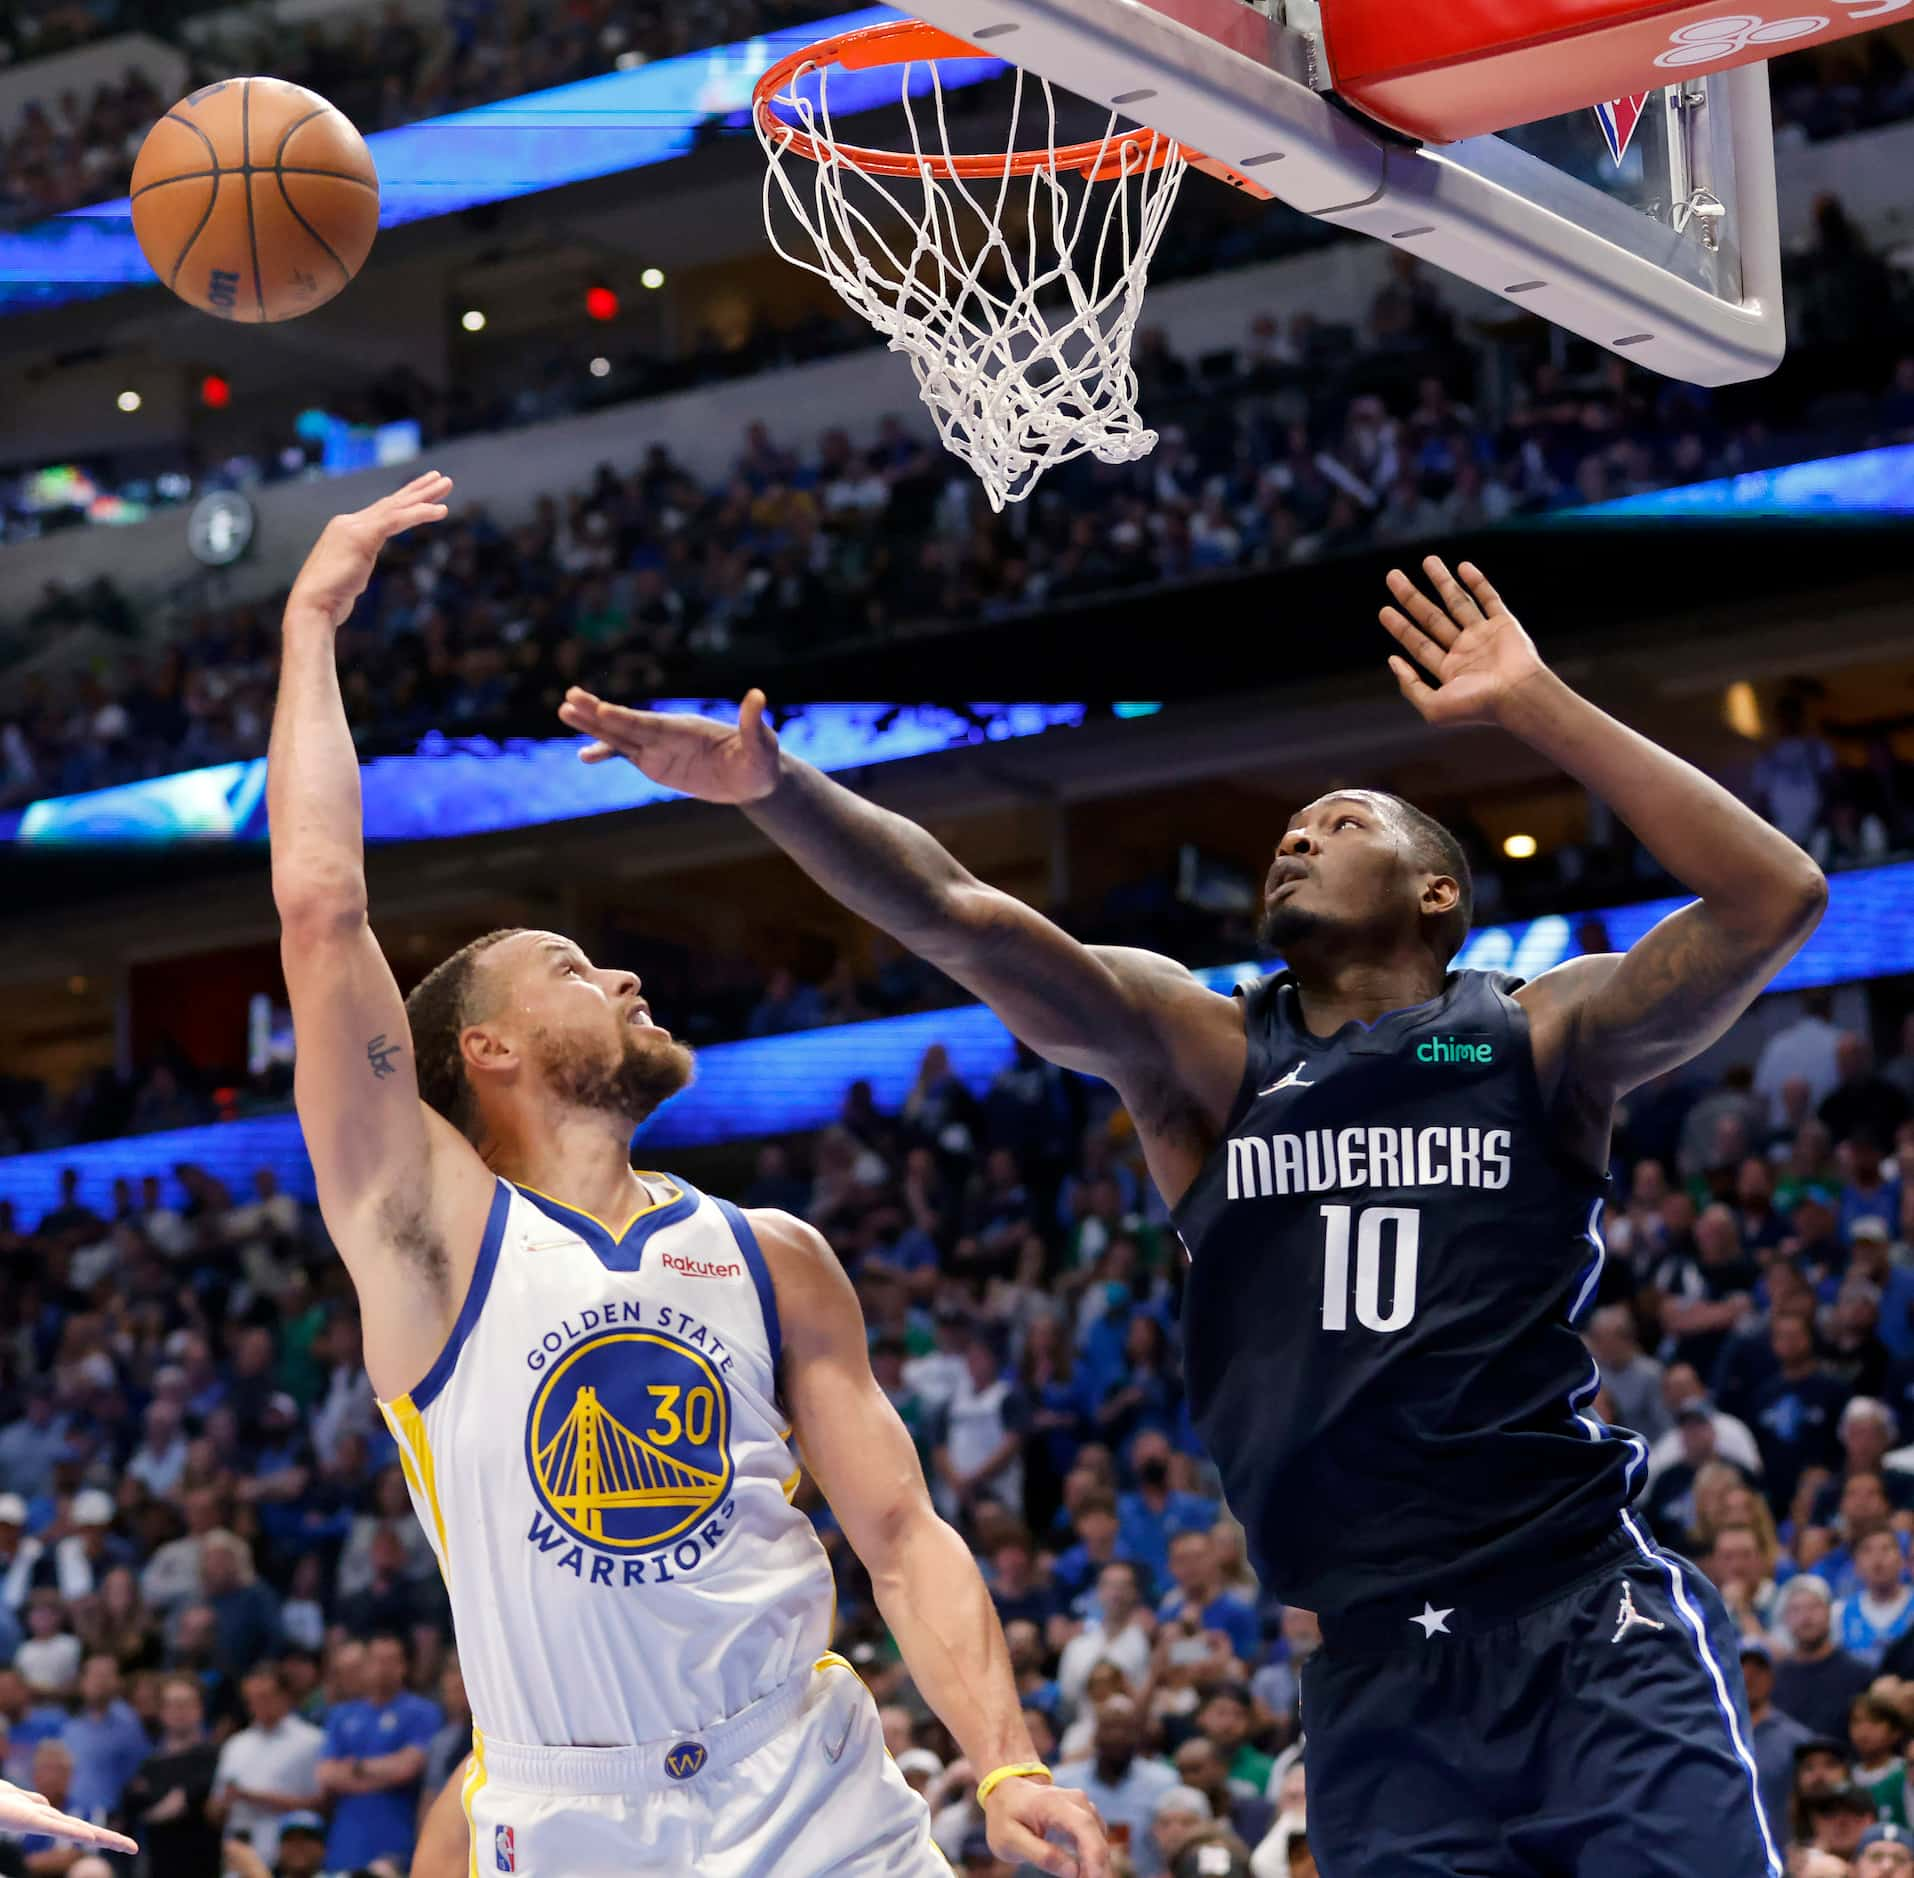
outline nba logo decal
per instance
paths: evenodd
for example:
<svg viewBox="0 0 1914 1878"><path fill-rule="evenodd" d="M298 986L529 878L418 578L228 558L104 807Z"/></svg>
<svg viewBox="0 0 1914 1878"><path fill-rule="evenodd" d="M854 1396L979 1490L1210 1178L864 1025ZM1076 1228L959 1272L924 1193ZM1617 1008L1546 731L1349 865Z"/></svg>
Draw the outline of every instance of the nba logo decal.
<svg viewBox="0 0 1914 1878"><path fill-rule="evenodd" d="M499 1825L495 1831L496 1864L498 1871L505 1873L516 1873L515 1838L514 1829L508 1825Z"/></svg>
<svg viewBox="0 0 1914 1878"><path fill-rule="evenodd" d="M665 1755L665 1771L674 1780L687 1780L701 1771L708 1757L707 1750L701 1742L681 1742L668 1749Z"/></svg>
<svg viewBox="0 0 1914 1878"><path fill-rule="evenodd" d="M534 1489L545 1508L577 1538L610 1551L647 1552L679 1539L721 1504L732 1483L727 1385L705 1355L676 1338L656 1331L615 1331L585 1339L560 1361L535 1395L528 1419L525 1451Z"/></svg>
<svg viewBox="0 0 1914 1878"><path fill-rule="evenodd" d="M1651 93L1646 92L1593 106L1613 161L1618 166L1622 163Z"/></svg>

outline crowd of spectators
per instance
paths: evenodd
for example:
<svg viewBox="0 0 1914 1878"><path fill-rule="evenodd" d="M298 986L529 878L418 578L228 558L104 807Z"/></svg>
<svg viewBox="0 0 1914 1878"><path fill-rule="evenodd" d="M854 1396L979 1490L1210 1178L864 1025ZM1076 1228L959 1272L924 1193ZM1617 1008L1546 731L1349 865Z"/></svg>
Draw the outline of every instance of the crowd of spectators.
<svg viewBox="0 0 1914 1878"><path fill-rule="evenodd" d="M1814 143L1902 121L1914 115L1914 75L1908 63L1914 40L1904 29L1870 34L1829 47L1777 59L1770 67L1771 99L1777 131L1785 137L1791 130Z"/></svg>
<svg viewBox="0 0 1914 1878"><path fill-rule="evenodd" d="M61 1095L55 1096L39 1080L0 1075L0 1156L134 1134L171 1131L288 1104L290 1096L283 1074L260 1079L260 1092L271 1091L268 1101L250 1100L241 1108L230 1097L225 1108L214 1102L208 1087L218 1079L170 1049L136 1076L123 1077L110 1068L78 1079Z"/></svg>
<svg viewBox="0 0 1914 1878"><path fill-rule="evenodd" d="M829 0L704 0L674 5L652 0L452 0L424 21L394 0L337 20L315 20L291 30L271 11L208 39L178 30L189 8L129 0L98 0L56 8L19 7L11 13L15 54L29 56L110 32L134 31L172 39L189 56L189 88L238 71L263 70L321 93L368 133L607 73L619 67L741 40L838 10ZM0 226L23 223L123 194L144 133L167 106L145 73L131 66L85 99L73 89L28 105L22 123L0 149Z"/></svg>
<svg viewBox="0 0 1914 1878"><path fill-rule="evenodd" d="M150 1875L370 1872L397 1878L408 1862L418 1787L463 1758L470 1735L441 1586L359 1361L358 1328L313 1221L263 1173L241 1199L192 1170L89 1197L70 1179L61 1202L28 1233L0 1206L0 1487L0 1773L78 1814L133 1818ZM83 1868L79 1851L30 1838L0 1847L4 1873L66 1873Z"/></svg>
<svg viewBox="0 0 1914 1878"><path fill-rule="evenodd" d="M74 465L50 488L43 458L28 458L14 476L0 476L0 544L101 520L120 526L217 488L253 488L332 472L340 433L359 437L394 424L415 426L421 446L506 431L705 385L770 373L875 345L870 324L837 304L796 306L777 294L750 301L741 327L698 326L677 339L627 344L617 327L594 327L581 339L572 322L557 318L547 330L515 335L509 346L459 350L452 374L435 383L402 363L350 389L332 387L326 413L304 412L291 428L213 453L184 438ZM1335 239L1333 229L1307 216L1218 191L1187 196L1159 242L1150 273L1154 283L1212 274L1293 255ZM1354 330L1324 324L1308 347L1319 366L1343 368L1357 348Z"/></svg>
<svg viewBox="0 0 1914 1878"><path fill-rule="evenodd" d="M149 1873L231 1872L404 1873L418 1811L461 1758L470 1730L443 1591L360 1361L360 1327L347 1282L314 1219L264 1172L244 1196L192 1168L90 1194L74 1174L45 1218L0 1221L0 1772L147 1842ZM1189 1427L1175 1332L1182 1263L1127 1118L1106 1089L1021 1054L984 1089L966 1087L935 1048L894 1114L852 1085L837 1123L809 1140L763 1143L741 1202L799 1211L829 1236L857 1284L879 1380L915 1439L938 1505L971 1542L997 1604L1033 1735L1062 1778L1092 1794L1135 1878L1312 1873L1297 1672L1320 1640L1314 1616L1263 1596ZM1608 1260L1586 1333L1604 1382L1596 1411L1639 1433L1648 1451L1640 1513L1716 1581L1741 1631L1763 1795L1800 1878L1840 1878L1869 1824L1914 1818L1914 1444L1914 1018L1885 1064L1814 995L1724 1079L1679 1072L1629 1098L1618 1126ZM966 1878L1011 1878L983 1846L973 1770L916 1696L843 1537L807 1482L802 1492L838 1578L838 1645L872 1687L898 1767L929 1801L936 1839ZM34 1841L0 1851L0 1872L69 1872L78 1856Z"/></svg>
<svg viewBox="0 0 1914 1878"><path fill-rule="evenodd" d="M25 61L115 33L135 31L173 40L191 55L193 84L237 70L268 69L330 97L367 132L609 72L622 66L737 41L841 10L834 0L698 0L692 5L636 0L452 0L424 17L393 0L332 20L308 22L295 39L274 15L208 36L181 30L210 0L61 0L12 7L0 32L0 63ZM73 91L33 103L20 130L0 150L0 225L60 212L122 192L144 130L169 101L154 97L150 81L130 70L85 100ZM1782 58L1773 64L1776 125L1815 142L1914 116L1914 88L1905 35L1888 29L1835 48Z"/></svg>
<svg viewBox="0 0 1914 1878"><path fill-rule="evenodd" d="M942 1009L971 1001L956 983L879 934L861 965L827 948L752 963L697 946L664 946L622 929L605 933L602 948L638 964L659 1002L680 1015L673 1025L694 1047ZM1814 720L1812 684L1801 683L1776 698L1770 737L1744 776L1727 779L1828 871L1882 864L1914 855L1914 767L1899 758L1887 733L1847 737L1865 760L1845 763ZM34 1078L0 1076L0 1156L285 1110L291 1102L290 1073L284 1061L197 1063L170 1043L130 1073L104 1066L56 1093ZM1083 903L1051 909L1062 925L1091 942L1164 948L1195 966L1229 965L1255 957L1255 883L1234 866L1190 850ZM1591 797L1583 833L1513 867L1461 803L1441 809L1471 863L1477 917L1488 924L1635 900L1674 891L1675 884L1619 820ZM1575 936L1585 951L1612 949L1600 915L1584 913ZM264 645L258 710L269 708Z"/></svg>
<svg viewBox="0 0 1914 1878"><path fill-rule="evenodd" d="M1300 314L1286 326L1259 315L1243 346L1193 362L1147 331L1136 354L1144 410L1162 429L1156 452L1135 465L1077 462L1049 474L1030 500L993 515L964 467L890 417L861 439L832 427L807 448L754 422L727 475L707 484L656 444L508 525L471 505L431 534L395 543L342 641L347 710L364 750L411 747L424 734L548 734L565 686L582 680L616 697L670 694L715 659L744 655L768 672L784 654L943 624L1000 619L1121 592L1309 561L1375 543L1411 542L1815 452L1755 418L1728 419L1700 393L1606 359L1581 378L1539 362L1499 418L1471 407L1449 314L1412 264L1375 297L1363 337ZM122 602L100 585L84 595L56 588L5 636L16 657L85 622L117 635L90 670L14 680L0 706L0 806L264 753L274 677L277 601L191 614L169 636L127 628ZM1914 355L1866 405L1859 442L1914 437Z"/></svg>
<svg viewBox="0 0 1914 1878"><path fill-rule="evenodd" d="M173 100L162 97L145 71L130 65L119 78L99 83L89 101L70 88L49 102L31 101L0 149L0 227L15 226L125 192L138 151L150 127Z"/></svg>

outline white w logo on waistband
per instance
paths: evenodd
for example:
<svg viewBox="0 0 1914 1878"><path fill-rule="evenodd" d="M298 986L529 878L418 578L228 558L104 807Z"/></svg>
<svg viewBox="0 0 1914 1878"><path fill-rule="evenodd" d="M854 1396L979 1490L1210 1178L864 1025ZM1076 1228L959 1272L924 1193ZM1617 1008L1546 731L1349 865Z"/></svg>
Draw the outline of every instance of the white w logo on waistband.
<svg viewBox="0 0 1914 1878"><path fill-rule="evenodd" d="M1638 1626L1658 1631L1666 1629L1664 1624L1640 1613L1634 1603L1632 1587L1625 1581L1622 1587L1617 1627L1611 1639L1611 1644L1619 1642L1624 1634L1632 1627Z"/></svg>

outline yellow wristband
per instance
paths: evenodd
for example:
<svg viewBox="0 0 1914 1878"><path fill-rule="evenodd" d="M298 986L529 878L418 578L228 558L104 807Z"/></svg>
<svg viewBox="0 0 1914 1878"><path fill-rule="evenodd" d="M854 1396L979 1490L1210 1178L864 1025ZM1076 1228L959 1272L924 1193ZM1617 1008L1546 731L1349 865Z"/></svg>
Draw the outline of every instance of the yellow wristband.
<svg viewBox="0 0 1914 1878"><path fill-rule="evenodd" d="M1038 1762L1003 1765L985 1776L977 1787L977 1802L980 1807L986 1804L992 1793L999 1784L1011 1778L1022 1777L1052 1781L1052 1774L1048 1767Z"/></svg>

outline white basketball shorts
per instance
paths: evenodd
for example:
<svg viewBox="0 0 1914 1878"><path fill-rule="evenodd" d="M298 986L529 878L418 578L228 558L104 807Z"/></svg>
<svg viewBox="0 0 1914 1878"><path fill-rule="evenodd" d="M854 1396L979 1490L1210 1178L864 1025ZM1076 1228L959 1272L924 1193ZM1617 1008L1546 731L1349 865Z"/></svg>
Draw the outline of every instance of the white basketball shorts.
<svg viewBox="0 0 1914 1878"><path fill-rule="evenodd" d="M875 1704L853 1668L829 1655L770 1695L700 1734L620 1748L521 1746L474 1733L474 1758L465 1791L474 1878L629 1878L640 1873L702 1878L950 1878L950 1867L931 1841L929 1811L886 1754Z"/></svg>

